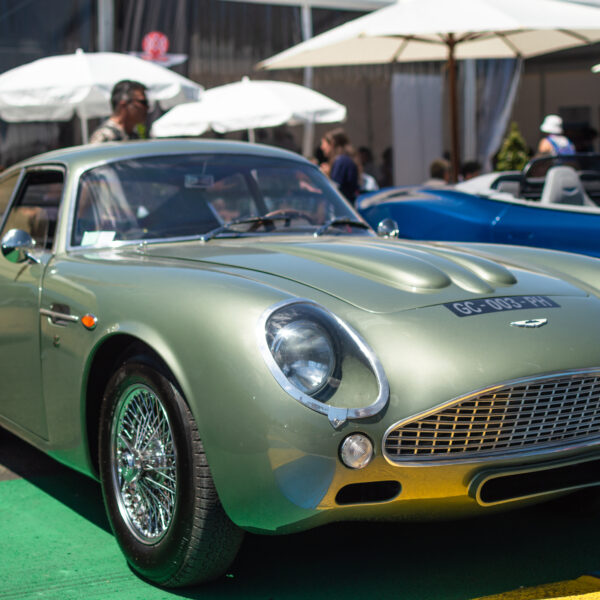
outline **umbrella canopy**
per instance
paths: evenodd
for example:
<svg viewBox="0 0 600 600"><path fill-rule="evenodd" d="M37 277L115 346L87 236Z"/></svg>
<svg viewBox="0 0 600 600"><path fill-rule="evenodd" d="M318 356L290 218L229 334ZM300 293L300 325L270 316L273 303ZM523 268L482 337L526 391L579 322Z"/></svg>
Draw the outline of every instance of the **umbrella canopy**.
<svg viewBox="0 0 600 600"><path fill-rule="evenodd" d="M182 104L173 108L153 123L152 134L156 137L168 137L186 135L199 135L210 128L218 133L278 126L284 124L295 125L309 123L323 123L344 121L347 108L322 94L303 86L291 83L274 81L253 81L245 77L239 82L224 85L206 90L199 102Z"/></svg>
<svg viewBox="0 0 600 600"><path fill-rule="evenodd" d="M87 132L87 119L111 115L110 97L114 84L123 79L133 79L147 85L149 101L159 101L162 108L167 109L179 103L198 99L203 88L192 81L159 65L130 55L108 52L88 53L78 50L74 54L53 56L40 59L0 74L0 118L10 122L39 121L59 121L70 120L76 113L81 119L83 129Z"/></svg>
<svg viewBox="0 0 600 600"><path fill-rule="evenodd" d="M444 60L448 61L453 166L456 174L458 162L458 139L455 60L470 58L491 58L528 57L600 41L600 8L560 0L405 0L397 0L394 4L349 22L306 41L260 63L259 67L269 69L382 63Z"/></svg>

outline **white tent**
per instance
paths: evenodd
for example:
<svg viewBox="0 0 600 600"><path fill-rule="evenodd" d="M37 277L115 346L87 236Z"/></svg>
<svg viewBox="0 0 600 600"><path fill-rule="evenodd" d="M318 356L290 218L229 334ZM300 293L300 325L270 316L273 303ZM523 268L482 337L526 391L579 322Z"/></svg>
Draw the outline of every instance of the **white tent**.
<svg viewBox="0 0 600 600"><path fill-rule="evenodd" d="M297 84L275 81L251 80L245 77L241 81L205 90L200 101L176 106L154 122L151 132L154 137L166 137L199 135L209 129L219 133L244 130L249 130L252 141L254 129L286 124L293 125L312 123L327 123L344 121L346 114L346 107L318 92Z"/></svg>
<svg viewBox="0 0 600 600"><path fill-rule="evenodd" d="M300 9L302 36L304 41L313 37L313 27L312 8L322 8L338 10L359 11L371 11L393 3L394 0L225 0L228 1L238 1L255 3L260 4L269 4L293 6ZM310 123L305 123L303 139L302 145L304 154L309 153L313 147L314 139L314 125ZM311 66L304 69L303 83L305 87L313 89L313 72Z"/></svg>
<svg viewBox="0 0 600 600"><path fill-rule="evenodd" d="M268 69L296 68L310 66L325 66L443 60L448 62L450 91L452 154L455 174L459 158L455 63L456 59L527 57L600 41L600 8L561 0L397 0L394 4L371 13L310 39L260 63L260 67Z"/></svg>
<svg viewBox="0 0 600 600"><path fill-rule="evenodd" d="M147 85L149 101L158 101L164 110L177 104L198 99L203 89L200 85L172 71L148 61L130 55L110 52L86 53L79 50L73 54L46 57L10 70L0 75L0 117L9 122L54 121L65 121L77 114L81 120L83 141L87 141L87 119L107 116L111 114L110 97L114 84L123 79L132 79Z"/></svg>

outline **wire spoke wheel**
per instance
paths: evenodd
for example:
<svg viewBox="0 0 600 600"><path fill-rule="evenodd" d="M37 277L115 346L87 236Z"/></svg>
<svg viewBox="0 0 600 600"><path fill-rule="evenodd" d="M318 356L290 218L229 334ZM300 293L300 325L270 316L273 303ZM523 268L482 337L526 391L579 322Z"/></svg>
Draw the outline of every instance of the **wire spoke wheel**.
<svg viewBox="0 0 600 600"><path fill-rule="evenodd" d="M118 404L115 418L112 425L110 454L112 474L120 512L135 537L144 544L154 544L165 535L173 519L178 489L177 472L177 460L172 431L166 411L156 394L145 385L135 384L125 390Z"/></svg>
<svg viewBox="0 0 600 600"><path fill-rule="evenodd" d="M214 579L222 575L235 558L243 537L243 531L229 519L220 502L194 418L174 379L165 367L151 357L143 355L133 355L116 368L106 385L99 422L99 469L107 515L118 543L131 566L146 579L166 587L186 586Z"/></svg>

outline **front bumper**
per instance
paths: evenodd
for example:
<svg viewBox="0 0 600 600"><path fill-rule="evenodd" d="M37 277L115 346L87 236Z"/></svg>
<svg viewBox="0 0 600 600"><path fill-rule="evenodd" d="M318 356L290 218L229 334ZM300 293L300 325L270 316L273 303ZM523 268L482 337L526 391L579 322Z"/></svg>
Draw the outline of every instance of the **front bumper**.
<svg viewBox="0 0 600 600"><path fill-rule="evenodd" d="M279 523L273 532L293 531L333 521L378 519L401 521L459 517L478 514L536 502L579 489L600 485L600 439L578 447L561 447L533 456L514 455L510 458L473 462L456 461L450 464L415 463L409 466L394 466L378 454L368 467L361 471L349 470L335 457L299 456L293 459L281 449L271 449L274 483L287 501L312 513L293 523ZM247 529L263 530L252 525L246 524Z"/></svg>

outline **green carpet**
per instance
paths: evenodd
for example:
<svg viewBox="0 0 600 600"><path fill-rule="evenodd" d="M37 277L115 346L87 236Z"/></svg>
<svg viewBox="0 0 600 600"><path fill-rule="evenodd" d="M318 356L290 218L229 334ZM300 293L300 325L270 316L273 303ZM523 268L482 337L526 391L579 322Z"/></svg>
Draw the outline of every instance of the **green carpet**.
<svg viewBox="0 0 600 600"><path fill-rule="evenodd" d="M599 519L578 513L578 503L548 505L467 521L418 524L355 523L337 524L298 534L278 537L248 536L229 574L214 583L193 589L165 591L144 582L129 569L107 525L98 483L60 466L50 475L0 481L0 599L105 600L145 600L179 598L214 600L246 598L259 600L361 598L415 600L464 600L557 581L573 579L600 568Z"/></svg>
<svg viewBox="0 0 600 600"><path fill-rule="evenodd" d="M79 599L121 598L146 600L173 597L141 581L127 567L103 516L99 511L102 507L90 493L97 494L100 488L92 482L72 491L70 499L79 501L89 511L83 515L27 480L4 481L0 485L0 505L2 509L2 522L1 577L0 598L7 599L35 598L72 600ZM78 483L87 483L82 479Z"/></svg>

